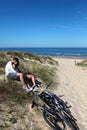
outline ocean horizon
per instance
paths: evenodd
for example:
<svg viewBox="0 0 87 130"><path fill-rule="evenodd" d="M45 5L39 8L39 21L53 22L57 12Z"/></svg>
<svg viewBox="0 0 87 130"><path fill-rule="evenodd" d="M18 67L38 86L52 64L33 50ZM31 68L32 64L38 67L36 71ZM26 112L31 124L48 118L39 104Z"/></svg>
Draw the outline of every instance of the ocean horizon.
<svg viewBox="0 0 87 130"><path fill-rule="evenodd" d="M17 51L24 52L28 52L38 55L44 56L48 56L63 57L70 57L73 58L71 57L76 58L87 58L87 48L83 47L4 47L6 48L2 47L1 46L0 51Z"/></svg>

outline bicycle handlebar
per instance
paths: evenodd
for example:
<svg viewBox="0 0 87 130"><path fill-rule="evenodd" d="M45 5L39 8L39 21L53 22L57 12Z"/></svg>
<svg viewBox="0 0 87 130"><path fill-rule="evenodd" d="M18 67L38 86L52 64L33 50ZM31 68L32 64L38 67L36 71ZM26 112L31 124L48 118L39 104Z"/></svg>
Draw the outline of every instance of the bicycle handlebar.
<svg viewBox="0 0 87 130"><path fill-rule="evenodd" d="M52 83L52 81L50 81L47 85L46 89L48 89L48 88Z"/></svg>

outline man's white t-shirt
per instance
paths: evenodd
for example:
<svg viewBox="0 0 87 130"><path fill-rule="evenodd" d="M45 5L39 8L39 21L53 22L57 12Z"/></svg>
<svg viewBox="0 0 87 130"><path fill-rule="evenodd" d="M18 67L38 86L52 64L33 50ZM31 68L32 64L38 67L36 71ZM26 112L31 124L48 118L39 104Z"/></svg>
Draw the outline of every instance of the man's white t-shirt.
<svg viewBox="0 0 87 130"><path fill-rule="evenodd" d="M6 76L11 73L16 73L16 72L13 67L12 64L12 62L10 61L6 64L5 71Z"/></svg>

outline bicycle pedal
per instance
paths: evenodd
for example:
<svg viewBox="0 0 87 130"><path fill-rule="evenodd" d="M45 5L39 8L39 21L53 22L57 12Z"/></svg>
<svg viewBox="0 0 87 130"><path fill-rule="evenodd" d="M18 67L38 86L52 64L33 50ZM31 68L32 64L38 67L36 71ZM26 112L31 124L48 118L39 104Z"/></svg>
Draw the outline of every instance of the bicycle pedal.
<svg viewBox="0 0 87 130"><path fill-rule="evenodd" d="M69 108L73 107L70 105L71 106L66 106Z"/></svg>
<svg viewBox="0 0 87 130"><path fill-rule="evenodd" d="M33 100L31 107L32 108L33 108L37 105Z"/></svg>

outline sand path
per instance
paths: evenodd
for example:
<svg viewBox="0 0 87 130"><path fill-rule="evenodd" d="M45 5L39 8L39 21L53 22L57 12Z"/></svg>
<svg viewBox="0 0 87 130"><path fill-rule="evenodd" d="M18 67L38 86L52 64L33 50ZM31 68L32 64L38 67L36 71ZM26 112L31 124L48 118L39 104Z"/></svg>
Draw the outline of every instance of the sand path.
<svg viewBox="0 0 87 130"><path fill-rule="evenodd" d="M54 92L60 95L66 95L62 98L66 101L69 102L70 106L71 104L72 106L71 110L73 114L78 121L78 123L80 127L81 130L87 130L87 71L75 65L75 59L69 59L57 58L53 58L59 62L58 72L57 73L59 81L59 83L58 90Z"/></svg>

